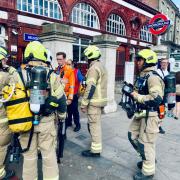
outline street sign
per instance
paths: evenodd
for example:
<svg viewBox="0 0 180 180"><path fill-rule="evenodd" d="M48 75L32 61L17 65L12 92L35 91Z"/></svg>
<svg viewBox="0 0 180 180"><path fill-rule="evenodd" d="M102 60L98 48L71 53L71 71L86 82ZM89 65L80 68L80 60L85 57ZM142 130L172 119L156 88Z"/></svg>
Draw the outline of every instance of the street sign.
<svg viewBox="0 0 180 180"><path fill-rule="evenodd" d="M151 33L155 35L159 35L165 33L168 28L170 24L170 20L168 20L168 18L163 14L158 14L156 15L152 18L147 26L147 27Z"/></svg>
<svg viewBox="0 0 180 180"><path fill-rule="evenodd" d="M39 39L39 37L37 35L33 34L24 33L24 41L38 41Z"/></svg>

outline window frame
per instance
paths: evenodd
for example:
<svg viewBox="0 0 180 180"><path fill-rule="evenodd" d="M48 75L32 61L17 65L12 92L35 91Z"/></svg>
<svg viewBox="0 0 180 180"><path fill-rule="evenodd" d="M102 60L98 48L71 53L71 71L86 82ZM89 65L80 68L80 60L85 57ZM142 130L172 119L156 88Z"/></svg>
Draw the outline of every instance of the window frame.
<svg viewBox="0 0 180 180"><path fill-rule="evenodd" d="M139 36L140 40L152 43L153 41L153 36L152 35L149 31L146 25L144 25L141 29L140 31L140 35Z"/></svg>
<svg viewBox="0 0 180 180"><path fill-rule="evenodd" d="M98 16L96 11L95 10L90 4L86 3L79 3L77 4L73 7L70 18L70 20L72 23L87 27L96 29L100 29L99 17Z"/></svg>
<svg viewBox="0 0 180 180"><path fill-rule="evenodd" d="M89 47L87 46L90 45L91 41L92 43L92 39L88 38L79 37L75 40L77 41L73 43L73 61L74 59L74 46L78 46L79 50L78 54L79 58L77 62L80 63L88 63L84 60L80 60L82 59L82 47L87 48L85 47ZM82 43L83 40L89 41L89 44L83 44Z"/></svg>
<svg viewBox="0 0 180 180"><path fill-rule="evenodd" d="M125 24L122 18L117 14L113 14L115 13L111 14L110 14L106 22L106 31L111 33L123 36L126 36L126 29Z"/></svg>
<svg viewBox="0 0 180 180"><path fill-rule="evenodd" d="M17 10L33 14L54 19L62 20L63 19L63 15L61 7L58 1L59 0L17 0ZM50 4L52 4L53 8L52 11L50 8ZM47 7L45 10L45 2L47 2ZM25 7L26 5L26 11L25 9L23 11L23 6L24 4L24 9ZM29 5L29 1L31 1L31 6ZM40 2L42 1L42 6L40 6ZM58 7L55 12L55 6ZM29 7L31 7L31 11L30 12ZM36 6L37 9L35 9ZM36 2L37 4L34 3ZM46 13L47 10L47 15ZM36 11L37 10L37 13ZM51 14L52 13L54 14Z"/></svg>

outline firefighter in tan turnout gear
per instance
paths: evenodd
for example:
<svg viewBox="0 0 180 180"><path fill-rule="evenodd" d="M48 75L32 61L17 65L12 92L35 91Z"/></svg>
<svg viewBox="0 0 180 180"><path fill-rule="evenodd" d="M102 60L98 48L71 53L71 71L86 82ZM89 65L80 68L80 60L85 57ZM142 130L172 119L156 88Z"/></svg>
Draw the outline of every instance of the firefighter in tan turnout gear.
<svg viewBox="0 0 180 180"><path fill-rule="evenodd" d="M101 126L101 117L102 109L107 103L107 73L105 68L101 62L99 60L101 53L98 47L91 45L85 49L84 54L87 57L89 65L90 66L86 75L86 89L82 99L81 106L82 113L83 112L87 112L88 120L88 129L90 133L92 140L90 150L82 151L82 155L86 157L99 157L101 152L102 152L102 147Z"/></svg>
<svg viewBox="0 0 180 180"><path fill-rule="evenodd" d="M50 73L50 70L48 66L47 51L45 47L38 41L35 41L28 44L25 50L24 56L27 63L25 70L26 72L22 71L23 77L27 85L27 87L30 91L30 108L34 115L34 129L32 139L29 150L23 153L24 158L23 167L23 180L33 180L38 179L38 168L37 163L38 159L37 155L39 150L42 155L42 164L43 180L59 180L59 172L56 155L56 143L55 112L57 113L58 119L65 119L66 105L66 100L64 92L64 88L59 79L57 75L53 72ZM20 141L22 148L26 148L29 141L30 132L25 133L21 133L20 137ZM56 107L58 107L61 106L60 110L55 111ZM45 87L48 90L43 91ZM42 102L45 101L45 104ZM46 77L44 80L44 76ZM28 77L30 78L28 81ZM42 97L39 95L43 95ZM38 101L41 100L41 102Z"/></svg>
<svg viewBox="0 0 180 180"><path fill-rule="evenodd" d="M5 166L4 163L7 152L8 145L10 144L12 133L9 128L8 125L8 120L6 115L6 111L4 107L1 98L0 105L0 179L5 179L3 180L10 179L10 177L14 176L15 173L14 172L9 170L5 170ZM0 47L0 94L4 86L5 86L14 80L14 70L16 70L12 67L7 66L6 63L8 57L8 53L6 49L4 47Z"/></svg>
<svg viewBox="0 0 180 180"><path fill-rule="evenodd" d="M134 177L134 180L147 180L152 179L155 172L155 145L159 130L158 124L159 122L158 111L159 107L162 102L164 94L164 84L162 79L158 75L155 71L155 66L157 62L157 57L156 53L149 49L144 49L138 52L136 59L137 63L137 67L140 73L136 80L135 85L135 90L131 94L137 103L137 109L135 113L134 118L131 124L129 129L128 136L129 140L137 152L141 155L142 159L137 165L140 170Z"/></svg>

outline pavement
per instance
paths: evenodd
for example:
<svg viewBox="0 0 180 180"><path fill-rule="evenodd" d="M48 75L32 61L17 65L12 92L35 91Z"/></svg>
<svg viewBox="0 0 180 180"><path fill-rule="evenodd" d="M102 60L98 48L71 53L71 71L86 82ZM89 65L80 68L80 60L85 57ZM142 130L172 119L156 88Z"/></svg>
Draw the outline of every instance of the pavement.
<svg viewBox="0 0 180 180"><path fill-rule="evenodd" d="M67 135L67 139L65 144L64 157L59 167L60 169L60 180L132 180L134 175L137 171L136 163L141 160L130 144L127 137L128 128L131 120L127 118L126 113L118 106L118 111L114 113L106 114L102 114L102 126L103 148L103 152L100 158L85 158L81 156L81 151L89 148L90 142L90 138L89 134L87 130L87 120L86 116L81 114L81 123L82 129L78 132L74 132L72 127L68 128ZM156 151L157 160L156 169L156 174L153 180L180 180L180 120L175 120L171 118L166 118L163 123L163 127L166 131L165 135L159 135L157 142ZM10 165L10 168L15 169L18 177L21 177L22 160L19 165ZM42 180L41 161L39 161L39 180ZM119 97L115 98L119 100Z"/></svg>

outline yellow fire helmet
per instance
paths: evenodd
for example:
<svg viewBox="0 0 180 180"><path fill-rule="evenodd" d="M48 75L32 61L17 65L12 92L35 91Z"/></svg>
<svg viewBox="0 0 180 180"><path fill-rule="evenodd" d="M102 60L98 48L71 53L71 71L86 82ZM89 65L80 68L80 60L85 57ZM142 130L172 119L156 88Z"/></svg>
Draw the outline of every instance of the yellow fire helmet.
<svg viewBox="0 0 180 180"><path fill-rule="evenodd" d="M101 57L101 53L99 48L93 45L89 45L84 51L84 55L86 56L88 60L96 60L100 58Z"/></svg>
<svg viewBox="0 0 180 180"><path fill-rule="evenodd" d="M0 46L0 61L5 58L8 58L9 55L7 49L4 47Z"/></svg>
<svg viewBox="0 0 180 180"><path fill-rule="evenodd" d="M30 42L26 47L24 54L25 62L28 62L33 60L33 61L37 60L38 61L42 61L46 63L47 63L47 49L38 41L32 41L34 42Z"/></svg>
<svg viewBox="0 0 180 180"><path fill-rule="evenodd" d="M142 58L146 61L144 62L148 65L151 64L155 64L159 61L158 60L156 53L150 49L144 49L140 51L139 50L137 57L135 58L139 59L137 58Z"/></svg>

